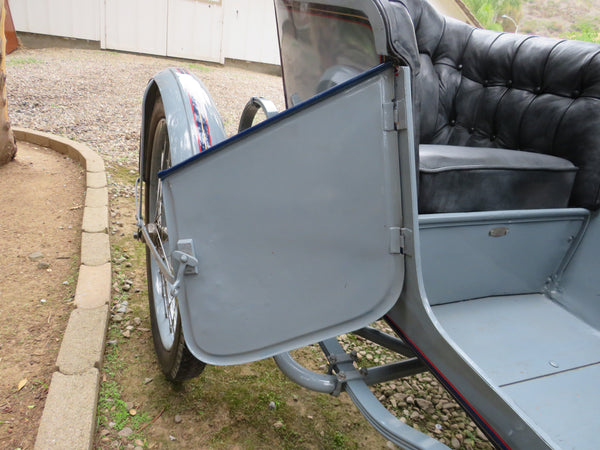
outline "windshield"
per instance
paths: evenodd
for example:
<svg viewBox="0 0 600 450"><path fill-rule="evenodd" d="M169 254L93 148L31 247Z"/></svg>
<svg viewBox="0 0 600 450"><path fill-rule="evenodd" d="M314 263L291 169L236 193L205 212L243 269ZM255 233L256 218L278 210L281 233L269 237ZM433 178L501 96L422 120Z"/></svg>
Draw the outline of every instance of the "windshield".
<svg viewBox="0 0 600 450"><path fill-rule="evenodd" d="M343 7L327 6L309 2L289 0L275 0L286 103L288 107L295 105L378 64L380 59L376 51L372 29L365 15L359 11Z"/></svg>

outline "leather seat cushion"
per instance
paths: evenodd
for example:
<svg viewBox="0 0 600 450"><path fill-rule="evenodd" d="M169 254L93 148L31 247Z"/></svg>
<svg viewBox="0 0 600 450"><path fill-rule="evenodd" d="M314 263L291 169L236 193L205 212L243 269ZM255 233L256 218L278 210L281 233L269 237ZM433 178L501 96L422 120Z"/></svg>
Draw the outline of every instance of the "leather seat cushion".
<svg viewBox="0 0 600 450"><path fill-rule="evenodd" d="M569 160L545 154L494 148L420 144L419 150L420 169L419 180L419 213L438 213L522 209L559 208L567 207L577 172L577 168Z"/></svg>

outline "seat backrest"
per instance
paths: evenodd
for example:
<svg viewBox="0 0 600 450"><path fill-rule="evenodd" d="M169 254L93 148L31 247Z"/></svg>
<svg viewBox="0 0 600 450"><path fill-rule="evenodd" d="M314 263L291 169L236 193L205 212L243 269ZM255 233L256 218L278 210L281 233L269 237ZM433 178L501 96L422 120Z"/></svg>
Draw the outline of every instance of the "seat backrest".
<svg viewBox="0 0 600 450"><path fill-rule="evenodd" d="M439 14L424 0L389 0L404 5L412 18L419 52L420 69L414 79L421 143L503 148L548 154L569 160L579 168L570 202L571 206L598 209L600 205L600 45L582 42L512 34L482 30Z"/></svg>

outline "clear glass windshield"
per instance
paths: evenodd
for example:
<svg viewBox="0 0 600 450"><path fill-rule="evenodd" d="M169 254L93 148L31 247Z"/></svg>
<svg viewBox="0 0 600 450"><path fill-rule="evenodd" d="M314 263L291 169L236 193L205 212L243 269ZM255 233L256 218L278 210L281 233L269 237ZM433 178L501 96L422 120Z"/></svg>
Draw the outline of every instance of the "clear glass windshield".
<svg viewBox="0 0 600 450"><path fill-rule="evenodd" d="M275 0L286 101L288 108L333 86L349 79L378 64L380 59L376 52L373 32L366 16L358 10L333 6L327 6L309 2L292 0Z"/></svg>

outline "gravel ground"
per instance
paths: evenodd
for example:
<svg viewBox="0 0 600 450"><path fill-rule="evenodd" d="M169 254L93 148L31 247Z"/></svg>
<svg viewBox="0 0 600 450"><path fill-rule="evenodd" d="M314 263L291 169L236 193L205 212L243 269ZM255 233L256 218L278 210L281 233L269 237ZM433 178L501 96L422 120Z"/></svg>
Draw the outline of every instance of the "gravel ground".
<svg viewBox="0 0 600 450"><path fill-rule="evenodd" d="M245 69L244 62L225 67L188 61L103 51L72 49L31 49L17 51L7 57L8 95L10 119L14 125L49 132L85 143L102 155L108 165L120 165L137 168L142 99L146 85L153 75L168 67L185 67L201 78L211 94L224 121L228 135L235 134L240 115L246 102L253 96L263 96L272 100L280 110L284 108L281 77ZM249 69L259 66L248 64Z"/></svg>
<svg viewBox="0 0 600 450"><path fill-rule="evenodd" d="M229 64L225 67L179 60L94 50L56 49L22 49L7 57L9 115L13 125L45 131L85 143L104 157L109 172L120 166L134 171L137 167L142 98L147 82L154 74L167 67L185 67L200 77L211 93L222 116L229 136L236 132L239 116L249 97L260 95L273 101L281 111L284 107L281 77L253 70L265 67L241 63ZM381 401L403 421L434 436L453 448L492 448L484 436L430 374L426 373L376 387L375 393ZM374 347L360 338L348 335L341 340L347 350L356 349L362 365L368 366L391 361L393 356L384 349ZM117 185L112 183L111 196L132 195L133 186Z"/></svg>

